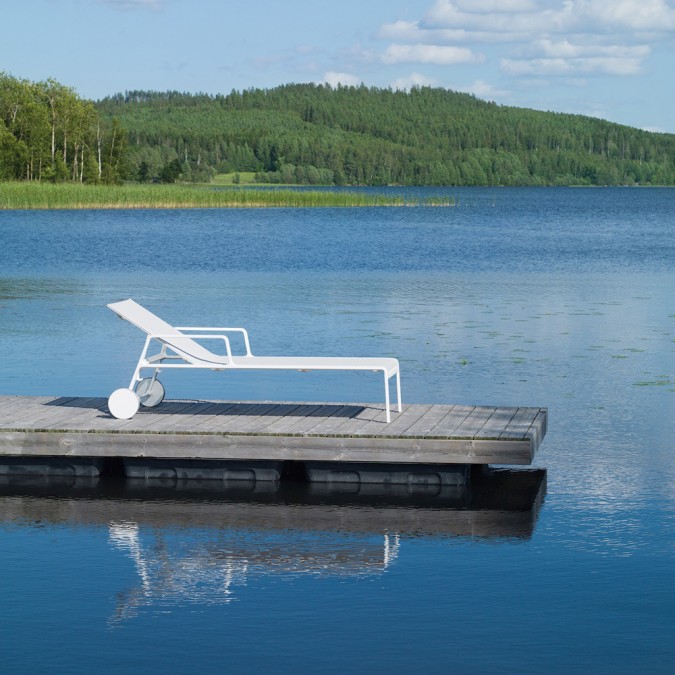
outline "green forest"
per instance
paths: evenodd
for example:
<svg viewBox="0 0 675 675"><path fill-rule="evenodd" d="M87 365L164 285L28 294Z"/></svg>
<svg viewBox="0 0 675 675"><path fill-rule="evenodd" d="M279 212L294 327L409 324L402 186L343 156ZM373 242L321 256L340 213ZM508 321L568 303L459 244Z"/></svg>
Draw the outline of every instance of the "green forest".
<svg viewBox="0 0 675 675"><path fill-rule="evenodd" d="M365 87L293 84L267 89L253 89L216 96L173 92L131 91L94 102L81 99L73 90L52 80L33 83L0 74L0 179L93 182L210 182L218 174L253 173L259 183L331 185L675 185L675 135L652 133L595 118L503 106L446 89L422 87L406 91Z"/></svg>
<svg viewBox="0 0 675 675"><path fill-rule="evenodd" d="M74 90L51 79L36 83L15 78L0 72L0 180L97 182L116 183L124 179L128 173L126 135L117 120L104 119L97 110L93 102L81 98Z"/></svg>

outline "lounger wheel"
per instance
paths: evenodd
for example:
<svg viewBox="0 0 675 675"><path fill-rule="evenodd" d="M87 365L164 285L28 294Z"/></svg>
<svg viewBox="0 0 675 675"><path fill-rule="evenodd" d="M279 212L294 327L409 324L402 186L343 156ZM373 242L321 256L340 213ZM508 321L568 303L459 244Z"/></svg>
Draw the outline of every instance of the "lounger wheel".
<svg viewBox="0 0 675 675"><path fill-rule="evenodd" d="M157 379L151 378L144 378L138 382L135 388L135 392L139 399L141 406L149 408L155 407L161 403L165 396L165 390L162 384Z"/></svg>
<svg viewBox="0 0 675 675"><path fill-rule="evenodd" d="M108 407L111 414L118 419L131 419L136 413L140 406L139 396L134 392L127 388L122 388L114 391L110 396L108 400Z"/></svg>

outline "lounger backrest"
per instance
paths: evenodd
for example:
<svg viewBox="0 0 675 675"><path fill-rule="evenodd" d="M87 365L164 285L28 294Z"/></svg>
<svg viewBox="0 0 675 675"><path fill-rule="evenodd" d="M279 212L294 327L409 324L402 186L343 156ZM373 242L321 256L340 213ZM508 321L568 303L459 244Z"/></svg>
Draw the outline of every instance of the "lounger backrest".
<svg viewBox="0 0 675 675"><path fill-rule="evenodd" d="M131 299L106 305L120 317L126 320L149 335L158 336L156 339L165 344L181 356L191 363L202 361L218 363L222 364L222 356L220 359L207 349Z"/></svg>

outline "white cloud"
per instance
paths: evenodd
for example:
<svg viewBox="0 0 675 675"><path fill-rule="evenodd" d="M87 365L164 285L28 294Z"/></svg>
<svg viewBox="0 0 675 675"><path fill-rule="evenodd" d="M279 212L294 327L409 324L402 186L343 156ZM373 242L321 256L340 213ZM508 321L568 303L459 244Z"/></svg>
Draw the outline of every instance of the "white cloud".
<svg viewBox="0 0 675 675"><path fill-rule="evenodd" d="M390 40L414 42L420 41L423 36L426 37L426 32L421 30L419 26L419 22L410 22L401 20L390 24L385 24L378 33L378 37L385 40L390 39Z"/></svg>
<svg viewBox="0 0 675 675"><path fill-rule="evenodd" d="M536 32L602 32L606 29L632 31L670 31L675 29L675 9L664 0L585 0L555 0L546 3L523 0L437 0L425 17L427 27L458 27L482 31L497 32L528 31L532 36Z"/></svg>
<svg viewBox="0 0 675 675"><path fill-rule="evenodd" d="M355 75L342 72L329 71L324 74L323 82L333 87L337 87L340 84L344 86L358 86L362 83L362 79Z"/></svg>
<svg viewBox="0 0 675 675"><path fill-rule="evenodd" d="M578 20L580 24L589 20L594 21L601 26L610 26L615 29L620 28L635 31L670 31L675 29L675 9L663 0L613 0L609 3L605 0L573 0L572 3L578 11Z"/></svg>
<svg viewBox="0 0 675 675"><path fill-rule="evenodd" d="M382 55L382 62L387 64L408 63L420 63L442 65L451 65L461 63L470 63L480 61L483 57L475 54L469 49L463 47L430 45L426 44L391 44Z"/></svg>
<svg viewBox="0 0 675 675"><path fill-rule="evenodd" d="M421 74L413 72L407 77L396 79L391 85L393 89L400 90L409 90L413 87L418 86L422 87L425 86L434 86L438 83L433 79Z"/></svg>
<svg viewBox="0 0 675 675"><path fill-rule="evenodd" d="M647 45L609 45L573 43L566 39L561 41L555 42L549 39L544 39L532 43L531 49L534 53L551 58L579 58L585 56L597 56L613 58L620 58L641 59L649 55L651 48Z"/></svg>
<svg viewBox="0 0 675 675"><path fill-rule="evenodd" d="M518 33L500 33L461 29L446 29L424 28L417 22L398 21L391 24L385 24L378 33L378 37L385 40L391 40L396 42L424 44L478 43L509 42L525 38L528 34Z"/></svg>
<svg viewBox="0 0 675 675"><path fill-rule="evenodd" d="M161 8L165 0L99 0L100 4L108 5L115 9L122 10L147 9L157 10Z"/></svg>
<svg viewBox="0 0 675 675"><path fill-rule="evenodd" d="M471 46L479 44L501 47L500 69L504 74L518 77L612 75L621 76L634 75L641 72L644 61L651 53L651 43L672 37L675 32L675 0L517 0L436 0L424 17L416 21L398 21L382 26L377 37L390 42L381 55L381 61L388 64L407 63L446 65L479 63L485 60L483 54L476 54Z"/></svg>
<svg viewBox="0 0 675 675"><path fill-rule="evenodd" d="M602 73L612 75L633 75L640 72L641 60L636 58L604 57L570 58L554 58L516 59L501 59L500 68L505 74L516 76L532 76L536 75L551 76L557 76L562 75L569 76L581 73Z"/></svg>
<svg viewBox="0 0 675 675"><path fill-rule="evenodd" d="M501 99L509 98L512 93L504 89L497 88L481 79L477 79L470 87L461 88L461 91L466 91L480 98L493 100L498 98Z"/></svg>
<svg viewBox="0 0 675 675"><path fill-rule="evenodd" d="M462 28L466 30L493 33L511 32L532 34L549 30L553 22L560 19L553 10L538 10L533 5L531 11L516 11L508 10L508 2L506 11L480 11L481 4L466 3L464 10L458 3L447 0L438 0L426 15L423 26L431 28Z"/></svg>
<svg viewBox="0 0 675 675"><path fill-rule="evenodd" d="M614 75L632 75L640 72L642 62L651 52L649 45L608 45L588 43L574 43L567 39L555 42L548 38L533 42L521 51L529 58L503 58L500 65L502 72L511 75L521 76L542 75L561 75L588 74L593 72Z"/></svg>
<svg viewBox="0 0 675 675"><path fill-rule="evenodd" d="M498 13L505 12L517 12L532 11L536 9L536 2L533 0L455 0L454 4L465 10L475 12L494 12Z"/></svg>

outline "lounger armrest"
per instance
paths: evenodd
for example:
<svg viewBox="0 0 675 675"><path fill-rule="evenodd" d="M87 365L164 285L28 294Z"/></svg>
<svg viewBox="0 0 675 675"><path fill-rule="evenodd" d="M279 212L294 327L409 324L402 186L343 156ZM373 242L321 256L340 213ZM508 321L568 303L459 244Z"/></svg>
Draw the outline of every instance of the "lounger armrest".
<svg viewBox="0 0 675 675"><path fill-rule="evenodd" d="M233 357L229 338L223 334L199 334L189 333L184 336L193 339L220 339L224 341L226 348L227 357L231 362ZM168 347L175 351L176 347L171 347L170 341L180 339L180 336L176 336L175 334L153 334L148 335L148 339L156 339L164 343L168 343Z"/></svg>
<svg viewBox="0 0 675 675"><path fill-rule="evenodd" d="M247 356L252 356L250 345L250 341L248 333L246 329L241 327L215 327L193 326L177 326L176 329L180 331L190 331L190 337L196 337L191 331L203 331L227 333L228 332L237 332L242 334L243 336Z"/></svg>

